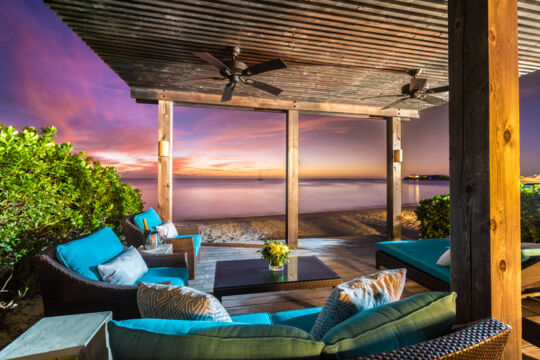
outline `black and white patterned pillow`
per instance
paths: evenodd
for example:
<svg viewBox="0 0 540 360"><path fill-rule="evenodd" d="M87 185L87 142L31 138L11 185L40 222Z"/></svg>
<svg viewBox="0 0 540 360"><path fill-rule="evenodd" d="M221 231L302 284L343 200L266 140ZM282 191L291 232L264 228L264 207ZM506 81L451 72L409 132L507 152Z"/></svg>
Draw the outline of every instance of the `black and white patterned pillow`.
<svg viewBox="0 0 540 360"><path fill-rule="evenodd" d="M214 296L189 287L181 286L183 287L158 284L153 284L138 282L137 299L138 307L142 318L153 318L187 320L198 320L215 321L232 322L231 318L226 310L223 306Z"/></svg>

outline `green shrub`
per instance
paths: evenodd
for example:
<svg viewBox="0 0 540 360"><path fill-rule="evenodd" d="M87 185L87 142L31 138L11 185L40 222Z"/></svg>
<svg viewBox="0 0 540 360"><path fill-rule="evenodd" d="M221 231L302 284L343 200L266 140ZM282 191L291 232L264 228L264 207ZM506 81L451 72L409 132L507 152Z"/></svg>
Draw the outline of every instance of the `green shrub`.
<svg viewBox="0 0 540 360"><path fill-rule="evenodd" d="M522 185L521 188L521 238L522 242L531 242L540 243L540 184L526 187Z"/></svg>
<svg viewBox="0 0 540 360"><path fill-rule="evenodd" d="M420 238L435 238L448 237L450 232L450 198L447 194L442 196L435 196L430 199L421 200L420 205L415 211L418 219L421 223L420 228ZM521 238L522 242L533 242L540 243L540 185L525 186L521 185Z"/></svg>
<svg viewBox="0 0 540 360"><path fill-rule="evenodd" d="M143 206L140 191L132 188L130 184L119 182L120 176L113 167L105 167L81 153L72 153L73 147L68 143L56 144L56 129L52 127L43 128L39 131L31 127L25 127L21 133L13 127L0 126L0 280L4 281L15 272L15 279L19 280L17 286L23 285L32 278L29 263L31 256L41 251L45 248L94 231L103 226L109 226L118 234L122 233L121 221L126 216L141 211Z"/></svg>
<svg viewBox="0 0 540 360"><path fill-rule="evenodd" d="M435 196L429 199L420 200L420 205L416 208L415 212L420 223L420 238L444 238L449 236L450 228L450 224L449 220L450 216L450 199L449 195L443 195L439 196Z"/></svg>

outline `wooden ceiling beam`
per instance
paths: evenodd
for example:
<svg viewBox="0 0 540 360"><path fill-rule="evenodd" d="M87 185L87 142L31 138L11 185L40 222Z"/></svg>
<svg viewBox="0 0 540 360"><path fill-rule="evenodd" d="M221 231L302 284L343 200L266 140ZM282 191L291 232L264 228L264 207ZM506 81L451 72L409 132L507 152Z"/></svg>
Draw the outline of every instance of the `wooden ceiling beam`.
<svg viewBox="0 0 540 360"><path fill-rule="evenodd" d="M272 99L242 96L234 96L229 102L223 103L220 101L222 95L179 91L141 88L131 88L131 97L135 99L139 102L147 103L162 100L173 101L176 105L202 107L230 108L252 110L277 110L281 111L294 110L311 114L324 115L347 116L351 117L368 118L371 116L378 117L385 117L392 116L397 117L418 118L419 114L417 110L410 110L390 109L382 110L378 107L374 106L365 106L334 103L304 102L278 99L280 98Z"/></svg>

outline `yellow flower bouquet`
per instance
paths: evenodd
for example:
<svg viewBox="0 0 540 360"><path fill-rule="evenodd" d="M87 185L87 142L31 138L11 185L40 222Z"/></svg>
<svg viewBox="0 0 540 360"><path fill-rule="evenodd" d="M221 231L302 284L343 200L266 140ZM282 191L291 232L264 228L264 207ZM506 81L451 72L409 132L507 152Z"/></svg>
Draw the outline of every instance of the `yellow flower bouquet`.
<svg viewBox="0 0 540 360"><path fill-rule="evenodd" d="M262 249L258 251L262 254L262 259L269 261L269 266L270 270L278 271L282 270L289 257L291 249L280 241L278 240L264 240L264 245Z"/></svg>

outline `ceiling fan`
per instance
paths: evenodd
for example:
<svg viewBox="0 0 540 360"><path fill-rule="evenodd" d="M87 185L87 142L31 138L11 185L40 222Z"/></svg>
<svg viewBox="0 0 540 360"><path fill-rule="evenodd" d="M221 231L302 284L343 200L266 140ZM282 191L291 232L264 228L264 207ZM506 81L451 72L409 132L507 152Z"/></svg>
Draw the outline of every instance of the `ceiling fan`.
<svg viewBox="0 0 540 360"><path fill-rule="evenodd" d="M259 89L276 96L280 94L283 90L269 84L248 78L253 75L264 73L270 71L287 68L287 65L280 59L276 59L250 66L236 59L240 53L240 47L229 47L231 57L231 61L222 61L207 52L194 52L193 54L198 57L219 69L221 77L214 77L188 80L183 82L189 82L209 80L221 80L228 79L229 81L225 87L222 94L221 102L225 102L231 100L233 91L238 83L242 83Z"/></svg>
<svg viewBox="0 0 540 360"><path fill-rule="evenodd" d="M428 79L422 78L416 78L422 73L422 69L414 69L407 72L411 77L410 83L403 85L401 89L401 94L382 95L363 98L361 100L376 98L391 97L399 97L401 98L390 103L382 108L382 110L397 107L395 106L409 99L417 99L433 105L441 105L447 102L440 98L430 95L431 94L440 93L449 91L449 87L448 85L430 89L428 85Z"/></svg>

